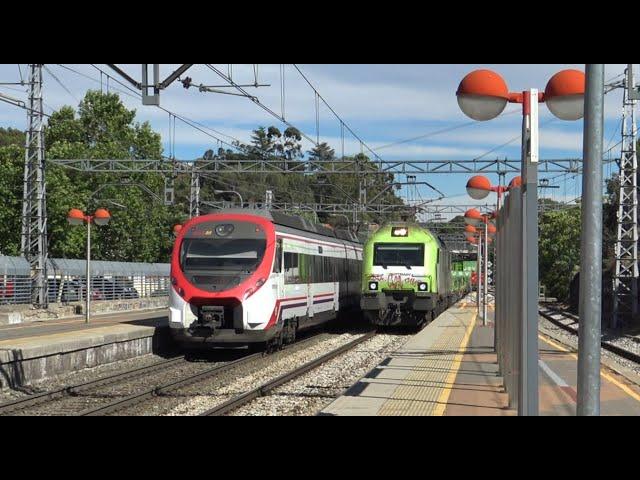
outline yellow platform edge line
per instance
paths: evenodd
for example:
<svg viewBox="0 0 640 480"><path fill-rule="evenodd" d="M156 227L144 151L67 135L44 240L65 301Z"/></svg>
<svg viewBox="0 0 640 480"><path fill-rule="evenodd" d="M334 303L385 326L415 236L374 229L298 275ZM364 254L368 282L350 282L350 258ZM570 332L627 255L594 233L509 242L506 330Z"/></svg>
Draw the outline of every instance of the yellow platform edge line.
<svg viewBox="0 0 640 480"><path fill-rule="evenodd" d="M436 407L433 412L432 416L443 416L447 406L448 399L453 388L444 387L438 398ZM457 376L457 374L460 368L464 352L458 352L454 358L451 370L448 375L445 382L448 385L453 385ZM477 319L477 312L474 312L472 319L467 327L465 334L459 347L459 351L465 349L468 344Z"/></svg>
<svg viewBox="0 0 640 480"><path fill-rule="evenodd" d="M634 391L626 385L616 379L607 373L601 368L600 375L605 379L619 388L625 393L636 401L640 402L640 395ZM566 353L573 358L577 360L578 356L562 345L540 334L539 333L539 338L548 344Z"/></svg>

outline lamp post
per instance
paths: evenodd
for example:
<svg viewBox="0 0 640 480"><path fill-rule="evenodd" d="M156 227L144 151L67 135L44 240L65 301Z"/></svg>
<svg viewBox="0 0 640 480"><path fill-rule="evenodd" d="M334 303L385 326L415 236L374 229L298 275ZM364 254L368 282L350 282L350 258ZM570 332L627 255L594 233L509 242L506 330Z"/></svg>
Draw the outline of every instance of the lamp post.
<svg viewBox="0 0 640 480"><path fill-rule="evenodd" d="M483 326L487 326L488 286L488 256L489 244L492 241L490 236L494 236L496 229L490 222L492 214L482 214L476 209L469 209L464 216L466 224L465 231L467 235L476 235L478 248L477 258L478 260L478 297L477 301L478 315L482 317L483 322ZM484 225L481 232L476 228L482 224ZM480 301L480 295L482 295L482 301ZM471 241L468 236L467 240Z"/></svg>
<svg viewBox="0 0 640 480"><path fill-rule="evenodd" d="M490 120L500 115L508 103L518 103L522 105L522 140L521 144L522 168L522 184L521 193L523 201L522 246L523 275L522 304L521 368L518 410L519 415L538 415L538 343L537 339L538 317L538 235L537 208L537 165L539 160L538 141L538 102L546 102L551 113L562 120L577 120L583 117L585 73L575 70L564 70L556 74L549 80L543 93L534 88L520 92L509 92L506 82L500 75L490 70L483 69L471 72L462 79L456 92L458 104L463 112L471 118L480 121Z"/></svg>
<svg viewBox="0 0 640 480"><path fill-rule="evenodd" d="M503 194L509 191L512 186L521 184L521 177L516 177L511 180L509 187L499 185L497 186L492 186L490 181L486 176L478 175L473 177L467 182L466 189L470 197L476 200L481 200L487 197L491 191L497 193L497 198L496 211L489 215L482 215L480 219L473 218L472 221L479 223L480 221L485 224L485 234L484 267L483 274L484 280L483 303L483 325L486 326L488 289L488 237L495 234L495 227L489 223L490 218L495 218L501 206L501 198ZM495 337L498 329L494 329L494 347L497 342Z"/></svg>
<svg viewBox="0 0 640 480"><path fill-rule="evenodd" d="M470 209L465 213L464 218L467 224L465 228L466 236L467 239L471 244L476 245L476 255L477 261L476 270L477 274L476 289L476 300L477 316L480 317L481 313L480 290L481 286L480 272L481 263L481 240L475 227L475 220L476 214L480 215L478 211L474 209Z"/></svg>
<svg viewBox="0 0 640 480"><path fill-rule="evenodd" d="M71 209L67 216L68 223L71 225L81 225L86 222L87 226L86 257L86 278L85 301L85 323L89 323L90 317L90 306L91 290L90 286L91 282L90 272L91 232L91 222L93 222L99 226L106 226L112 217L106 209L98 208L93 215L87 215L78 209Z"/></svg>

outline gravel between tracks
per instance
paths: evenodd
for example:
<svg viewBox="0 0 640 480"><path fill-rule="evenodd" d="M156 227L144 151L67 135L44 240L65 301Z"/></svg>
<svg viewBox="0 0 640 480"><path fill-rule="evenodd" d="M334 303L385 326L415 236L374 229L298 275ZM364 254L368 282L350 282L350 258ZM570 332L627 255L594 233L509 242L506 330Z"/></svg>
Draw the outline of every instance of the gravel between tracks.
<svg viewBox="0 0 640 480"><path fill-rule="evenodd" d="M577 350L578 346L578 335L567 332L543 317L539 316L539 325L540 329L544 334L546 330L559 338L563 339L563 342ZM617 355L604 349L601 349L601 355L613 361L619 365L630 370L640 376L640 365ZM621 348L640 354L640 344L628 338L623 337L615 338L605 338L608 342ZM578 328L576 323L575 328Z"/></svg>
<svg viewBox="0 0 640 480"><path fill-rule="evenodd" d="M361 336L361 334L340 334L309 347L288 354L283 350L284 355L277 359L266 357L267 363L260 368L238 377L223 385L212 383L211 386L199 384L197 390L190 394L186 400L170 409L164 414L169 416L190 415L197 415L224 402L234 396L249 390L269 380L277 377L324 354Z"/></svg>
<svg viewBox="0 0 640 480"><path fill-rule="evenodd" d="M380 334L302 376L278 388L269 395L255 400L230 414L236 416L300 416L315 415L392 353L408 340L409 336L403 335Z"/></svg>

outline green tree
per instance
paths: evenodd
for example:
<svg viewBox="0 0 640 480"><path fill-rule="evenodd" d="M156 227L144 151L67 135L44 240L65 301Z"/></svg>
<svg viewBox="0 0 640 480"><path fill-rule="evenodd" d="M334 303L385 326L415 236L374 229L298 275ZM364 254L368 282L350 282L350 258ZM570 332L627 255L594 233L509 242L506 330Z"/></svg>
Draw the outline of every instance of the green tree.
<svg viewBox="0 0 640 480"><path fill-rule="evenodd" d="M0 255L19 255L20 250L21 216L23 189L24 149L25 139L24 133L17 130L0 128L0 196L1 200L0 205Z"/></svg>
<svg viewBox="0 0 640 480"><path fill-rule="evenodd" d="M567 299L569 292L569 284L579 269L580 261L580 208L547 212L540 217L539 224L539 271L541 283L546 286L548 294L563 301Z"/></svg>
<svg viewBox="0 0 640 480"><path fill-rule="evenodd" d="M95 259L130 261L168 261L172 243L171 226L185 217L179 208L165 206L138 185L143 185L161 197L164 180L159 174L133 174L126 178L130 186L122 186L123 177L111 174L89 174L46 163L49 256L53 257L84 258L86 229L68 226L66 216L70 208L79 208L91 212L100 207L106 207L112 212L112 220L108 226L93 229L93 255ZM162 150L160 135L152 130L149 124L135 122L135 110L128 110L116 94L104 94L98 91L88 91L76 111L71 107L63 107L49 118L45 131L46 158L70 159L75 158L110 159L161 158ZM4 255L19 253L22 188L22 174L24 158L24 138L12 131L2 130L0 134L0 194L4 200L0 207L0 249Z"/></svg>

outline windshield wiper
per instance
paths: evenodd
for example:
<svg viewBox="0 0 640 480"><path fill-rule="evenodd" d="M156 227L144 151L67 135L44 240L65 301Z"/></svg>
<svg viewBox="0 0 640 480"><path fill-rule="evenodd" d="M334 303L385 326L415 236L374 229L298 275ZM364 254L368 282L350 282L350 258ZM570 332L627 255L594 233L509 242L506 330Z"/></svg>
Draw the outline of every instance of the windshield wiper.
<svg viewBox="0 0 640 480"><path fill-rule="evenodd" d="M412 269L411 266L412 265L406 264L405 263L405 268L409 269L410 270Z"/></svg>

